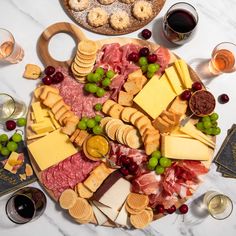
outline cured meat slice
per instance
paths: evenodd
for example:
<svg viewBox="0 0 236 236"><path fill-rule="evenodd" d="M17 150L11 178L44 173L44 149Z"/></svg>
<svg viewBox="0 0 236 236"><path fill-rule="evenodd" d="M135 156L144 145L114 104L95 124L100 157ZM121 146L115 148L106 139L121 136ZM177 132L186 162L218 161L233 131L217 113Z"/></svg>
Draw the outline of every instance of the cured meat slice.
<svg viewBox="0 0 236 236"><path fill-rule="evenodd" d="M157 63L160 65L160 69L161 67L160 73L164 71L164 70L168 65L170 61L171 55L170 57L170 53L168 49L160 46L155 52L155 53L157 56Z"/></svg>
<svg viewBox="0 0 236 236"><path fill-rule="evenodd" d="M58 199L61 194L65 189L70 188L74 188L76 184L81 182L85 180L90 172L97 166L99 165L99 162L93 162L89 160L85 157L83 153L79 152L78 153L69 157L63 161L58 164L51 167L41 172L41 179L44 186L48 189L52 191L56 199Z"/></svg>

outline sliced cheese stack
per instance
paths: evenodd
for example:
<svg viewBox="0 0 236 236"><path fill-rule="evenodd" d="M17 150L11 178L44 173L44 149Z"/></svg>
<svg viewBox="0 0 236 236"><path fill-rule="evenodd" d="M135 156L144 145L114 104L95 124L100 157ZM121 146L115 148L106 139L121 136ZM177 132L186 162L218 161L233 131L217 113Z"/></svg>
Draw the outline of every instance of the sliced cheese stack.
<svg viewBox="0 0 236 236"><path fill-rule="evenodd" d="M213 153L213 150L203 143L196 139L179 137L166 135L162 135L161 140L161 152L163 156L174 159L185 160L202 160L200 161L208 160L212 157Z"/></svg>

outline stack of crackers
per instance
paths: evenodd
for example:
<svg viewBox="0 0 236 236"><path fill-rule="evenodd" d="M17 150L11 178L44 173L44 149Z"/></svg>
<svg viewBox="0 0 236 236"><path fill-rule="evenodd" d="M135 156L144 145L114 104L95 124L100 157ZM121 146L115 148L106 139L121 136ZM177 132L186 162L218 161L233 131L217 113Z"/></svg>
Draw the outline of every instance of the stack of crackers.
<svg viewBox="0 0 236 236"><path fill-rule="evenodd" d="M134 193L130 193L127 198L125 204L126 210L130 215L130 221L133 226L138 229L146 227L153 219L153 212L151 208L149 207L148 206L149 201L148 196L140 194Z"/></svg>
<svg viewBox="0 0 236 236"><path fill-rule="evenodd" d="M86 81L86 77L93 69L95 61L96 61L97 45L94 41L90 40L83 40L79 42L76 55L71 65L71 69L75 78L80 82L83 83L87 82Z"/></svg>

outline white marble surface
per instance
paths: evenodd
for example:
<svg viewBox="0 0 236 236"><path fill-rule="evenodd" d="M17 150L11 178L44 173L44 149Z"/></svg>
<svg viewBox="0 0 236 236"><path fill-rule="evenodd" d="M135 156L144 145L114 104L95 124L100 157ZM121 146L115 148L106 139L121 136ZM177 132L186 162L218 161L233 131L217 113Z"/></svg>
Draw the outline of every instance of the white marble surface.
<svg viewBox="0 0 236 236"><path fill-rule="evenodd" d="M235 16L236 8L236 0L216 0L212 1L198 0L186 1L192 3L196 8L199 14L198 32L190 43L178 48L172 48L172 50L182 57L195 68L202 78L206 86L216 97L222 93L227 93L230 98L230 102L224 105L217 104L216 110L220 115L219 124L222 129L222 133L217 138L217 151L226 135L227 130L232 124L236 122L235 106L236 102L236 95L235 91L236 83L236 73L222 75L213 79L206 78L206 76L199 65L210 57L211 52L214 46L220 42L225 41L230 41L235 43L236 27L236 20ZM145 236L165 236L170 235L181 236L198 236L209 235L220 236L224 235L231 236L236 235L236 209L228 219L222 221L218 221L208 217L198 219L190 213L184 219L176 214L170 215L152 223L149 227L143 230L128 230L97 227L93 225L80 225L70 222L59 208L48 197L48 204L44 215L36 221L25 225L12 227L7 229L0 225L0 234L6 236L22 235L27 236L53 235L66 236L81 235L88 236L92 235L105 236L111 235L116 236L126 235ZM30 95L37 82L24 79L21 77L26 63L33 63L42 65L36 52L36 43L39 36L46 27L56 22L72 22L63 9L58 0L42 0L38 1L28 0L0 0L0 8L1 12L0 21L0 27L10 30L14 35L17 41L25 49L25 57L21 63L14 65L0 65L0 92L5 92L18 97L29 104L30 100ZM193 203L192 201L208 190L216 190L228 194L236 204L236 180L232 179L223 178L215 171L216 167L213 163L210 171L205 180L189 203L193 211ZM74 46L73 40L63 34L55 37L50 47L53 54L60 59L65 59L69 57ZM165 5L160 14L146 27L152 30L153 34L151 41L171 47L166 41L162 39L160 28L162 17L169 7L177 1L174 0L167 0ZM83 32L89 37L93 39L105 38L106 36L94 34L83 29ZM137 37L139 30L126 36L129 37ZM6 197L0 199L3 203ZM36 182L34 186L39 186Z"/></svg>

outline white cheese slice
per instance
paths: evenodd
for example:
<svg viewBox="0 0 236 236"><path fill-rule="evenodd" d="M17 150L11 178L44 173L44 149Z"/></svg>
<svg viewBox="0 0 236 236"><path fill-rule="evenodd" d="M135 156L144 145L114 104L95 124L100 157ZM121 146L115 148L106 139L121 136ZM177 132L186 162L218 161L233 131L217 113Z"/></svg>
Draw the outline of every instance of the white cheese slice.
<svg viewBox="0 0 236 236"><path fill-rule="evenodd" d="M115 210L119 210L121 208L127 197L130 192L131 185L129 181L128 181L123 178L121 178L111 186L104 194L99 200L99 202Z"/></svg>
<svg viewBox="0 0 236 236"><path fill-rule="evenodd" d="M102 204L102 203L95 201L93 201L93 204L103 213L107 216L110 220L115 221L115 220L117 217L119 213L118 211L111 208Z"/></svg>
<svg viewBox="0 0 236 236"><path fill-rule="evenodd" d="M129 219L128 214L125 208L125 204L124 202L123 206L120 211L119 214L115 220L115 224L116 223L122 226L130 228L131 226L130 220Z"/></svg>
<svg viewBox="0 0 236 236"><path fill-rule="evenodd" d="M108 219L108 217L104 214L92 203L91 203L93 211L99 225L103 225Z"/></svg>

